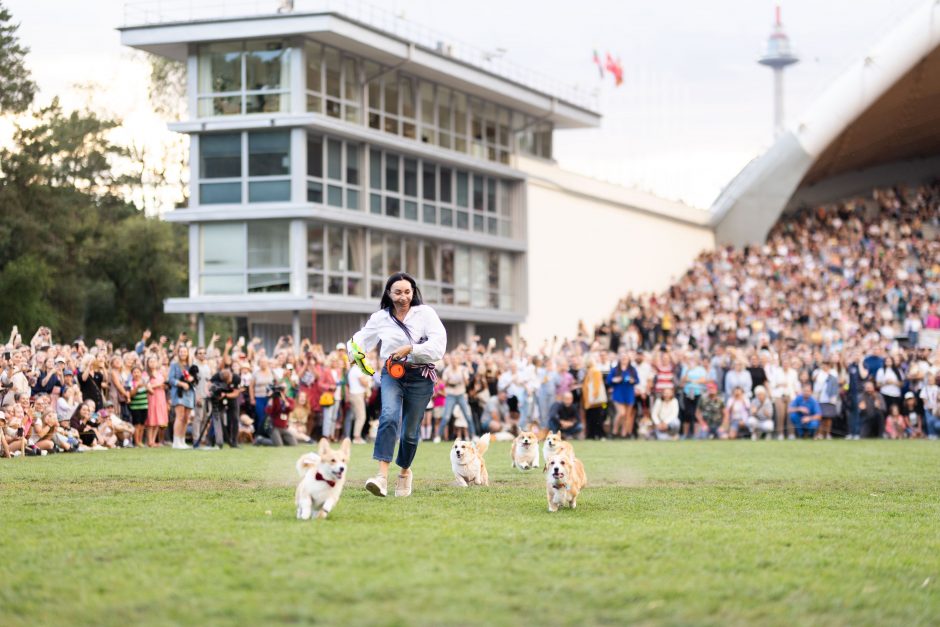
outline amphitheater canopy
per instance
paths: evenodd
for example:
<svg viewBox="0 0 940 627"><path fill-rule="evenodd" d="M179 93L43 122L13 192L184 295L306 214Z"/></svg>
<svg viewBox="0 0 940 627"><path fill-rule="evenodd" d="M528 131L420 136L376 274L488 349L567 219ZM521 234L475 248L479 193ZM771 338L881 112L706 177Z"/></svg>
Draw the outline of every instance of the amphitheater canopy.
<svg viewBox="0 0 940 627"><path fill-rule="evenodd" d="M826 201L863 191L877 185L924 180L940 175L940 1L926 0L832 84L822 96L776 140L768 151L747 165L728 185L711 208L717 242L739 244L762 241L784 210L798 205Z"/></svg>

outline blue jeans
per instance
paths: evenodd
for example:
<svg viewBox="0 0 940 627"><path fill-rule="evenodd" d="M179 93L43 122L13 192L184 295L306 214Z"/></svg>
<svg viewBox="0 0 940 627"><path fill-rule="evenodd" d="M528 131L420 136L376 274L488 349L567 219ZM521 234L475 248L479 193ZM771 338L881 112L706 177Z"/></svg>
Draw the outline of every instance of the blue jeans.
<svg viewBox="0 0 940 627"><path fill-rule="evenodd" d="M469 436L472 438L476 436L473 415L470 410L466 394L460 395L447 395L445 401L442 420L440 424L439 432L439 436L443 438L456 405L459 405L467 421Z"/></svg>
<svg viewBox="0 0 940 627"><path fill-rule="evenodd" d="M940 416L935 415L928 410L925 410L924 422L926 423L926 428L928 436L933 436L935 437L940 436Z"/></svg>
<svg viewBox="0 0 940 627"><path fill-rule="evenodd" d="M811 437L815 436L816 431L819 428L820 420L814 420L807 423L802 423L802 416L799 415L795 418L791 416L795 432L797 438L802 438L805 434Z"/></svg>
<svg viewBox="0 0 940 627"><path fill-rule="evenodd" d="M255 401L255 408L254 435L263 435L263 428L266 416L265 412L269 399L268 397L260 397L256 396Z"/></svg>
<svg viewBox="0 0 940 627"><path fill-rule="evenodd" d="M848 423L849 435L854 436L860 436L861 430L861 421L859 409L858 407L859 399L850 397L848 401Z"/></svg>
<svg viewBox="0 0 940 627"><path fill-rule="evenodd" d="M381 379L381 396L382 406L374 448L373 459L391 463L396 441L399 445L396 463L403 469L409 468L415 456L420 437L420 428L426 407L433 393L433 381L421 375L418 369L407 368L404 376L400 379L394 379L383 367Z"/></svg>
<svg viewBox="0 0 940 627"><path fill-rule="evenodd" d="M556 418L551 418L548 422L548 427L550 431L557 432L561 432L565 435L571 437L575 436L582 431L583 427L582 423L580 421L576 421L570 428L563 430L561 427L560 420Z"/></svg>

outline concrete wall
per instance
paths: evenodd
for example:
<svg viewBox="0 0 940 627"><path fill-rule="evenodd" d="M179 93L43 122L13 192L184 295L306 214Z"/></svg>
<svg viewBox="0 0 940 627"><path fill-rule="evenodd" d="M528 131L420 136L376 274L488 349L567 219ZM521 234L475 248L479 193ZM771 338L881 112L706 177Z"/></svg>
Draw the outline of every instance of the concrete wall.
<svg viewBox="0 0 940 627"><path fill-rule="evenodd" d="M672 279L682 274L699 252L714 245L714 236L708 225L708 212L567 172L545 162L527 160L517 165L531 176L528 181L528 315L519 332L535 347L551 336L573 337L579 320L593 324L610 314L619 299L629 292L658 291L667 287Z"/></svg>

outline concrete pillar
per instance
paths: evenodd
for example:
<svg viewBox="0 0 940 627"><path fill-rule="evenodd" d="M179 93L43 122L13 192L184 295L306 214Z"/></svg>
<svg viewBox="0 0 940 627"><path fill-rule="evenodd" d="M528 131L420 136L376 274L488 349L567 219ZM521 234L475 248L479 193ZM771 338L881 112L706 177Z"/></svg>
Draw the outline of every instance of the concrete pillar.
<svg viewBox="0 0 940 627"><path fill-rule="evenodd" d="M197 346L205 346L206 343L205 338L205 314L201 312L197 314Z"/></svg>
<svg viewBox="0 0 940 627"><path fill-rule="evenodd" d="M465 338L464 340L467 345L470 345L473 337L476 333L476 327L475 322L470 321L466 323Z"/></svg>
<svg viewBox="0 0 940 627"><path fill-rule="evenodd" d="M296 310L292 312L292 334L295 350L299 349L301 340L301 327L300 312Z"/></svg>

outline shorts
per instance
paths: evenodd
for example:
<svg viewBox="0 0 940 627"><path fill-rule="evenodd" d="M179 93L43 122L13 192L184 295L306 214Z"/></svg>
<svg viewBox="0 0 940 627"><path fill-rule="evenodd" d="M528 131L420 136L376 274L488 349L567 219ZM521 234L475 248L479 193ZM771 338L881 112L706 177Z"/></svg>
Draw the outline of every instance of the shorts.
<svg viewBox="0 0 940 627"><path fill-rule="evenodd" d="M821 415L824 418L829 419L834 418L838 416L837 406L832 403L820 403Z"/></svg>
<svg viewBox="0 0 940 627"><path fill-rule="evenodd" d="M143 426L146 422L148 410L146 408L142 409L130 409L131 417L131 423L135 426Z"/></svg>

